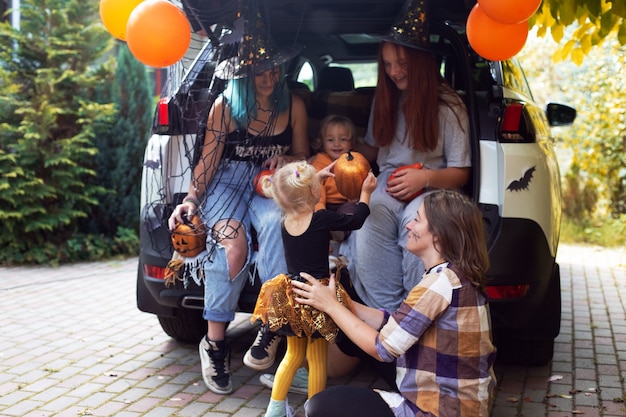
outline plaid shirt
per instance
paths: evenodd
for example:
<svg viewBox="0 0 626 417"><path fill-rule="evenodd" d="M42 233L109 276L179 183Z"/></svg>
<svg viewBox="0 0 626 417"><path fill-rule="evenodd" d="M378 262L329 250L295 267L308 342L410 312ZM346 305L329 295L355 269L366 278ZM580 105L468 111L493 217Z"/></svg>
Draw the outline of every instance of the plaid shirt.
<svg viewBox="0 0 626 417"><path fill-rule="evenodd" d="M396 416L403 417L425 416L488 417L496 381L493 366L496 354L491 335L491 321L486 297L468 281L455 273L456 269L446 263L432 268L411 292L396 312L391 315L378 336L376 346L379 355L386 363L397 359L397 369L396 382L400 393L378 392L389 405Z"/></svg>

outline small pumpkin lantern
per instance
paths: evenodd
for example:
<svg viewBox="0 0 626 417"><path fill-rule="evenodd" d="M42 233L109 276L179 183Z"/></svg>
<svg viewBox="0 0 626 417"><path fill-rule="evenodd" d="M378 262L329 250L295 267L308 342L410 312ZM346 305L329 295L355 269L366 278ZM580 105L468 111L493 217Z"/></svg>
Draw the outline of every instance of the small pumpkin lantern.
<svg viewBox="0 0 626 417"><path fill-rule="evenodd" d="M337 188L339 192L350 200L355 200L360 197L361 189L363 182L371 169L370 164L364 156L358 152L353 151L349 151L339 157L333 169L334 177Z"/></svg>
<svg viewBox="0 0 626 417"><path fill-rule="evenodd" d="M256 176L253 183L256 191L259 195L263 197L267 197L268 196L264 194L262 183L263 185L263 178L266 177L270 177L274 174L275 170L273 169L267 169L265 170L261 170Z"/></svg>
<svg viewBox="0 0 626 417"><path fill-rule="evenodd" d="M399 171L412 168L415 169L421 169L423 168L423 164L419 162L416 163L411 165L409 165L401 166L395 169L390 175L387 181L387 183L392 180L396 178L396 175ZM412 201L413 199L422 194L422 193L426 190L422 189L412 195L406 197L399 200L406 202Z"/></svg>
<svg viewBox="0 0 626 417"><path fill-rule="evenodd" d="M177 224L175 228L171 233L171 241L174 248L181 256L189 258L194 257L203 252L206 248L206 230L204 225L199 216L196 214L190 219L192 220Z"/></svg>

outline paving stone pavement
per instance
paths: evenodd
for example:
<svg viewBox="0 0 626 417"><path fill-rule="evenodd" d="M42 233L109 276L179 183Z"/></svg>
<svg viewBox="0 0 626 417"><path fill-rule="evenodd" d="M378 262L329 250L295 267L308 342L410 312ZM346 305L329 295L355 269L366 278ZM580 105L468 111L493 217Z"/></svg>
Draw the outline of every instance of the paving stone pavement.
<svg viewBox="0 0 626 417"><path fill-rule="evenodd" d="M244 367L241 358L255 337L255 330L246 314L239 314L227 333L232 343L233 394L226 396L213 394L205 388L201 377L197 346L176 342L163 333L155 316L137 310L135 302L137 258L125 260L51 267L0 268L0 311L3 318L0 333L0 416L163 416L262 417L271 392L258 383L260 373ZM493 417L626 416L625 394L626 358L626 250L561 245L558 256L562 278L563 312L561 332L556 341L554 361L543 367L529 367L497 365L496 370L499 382ZM346 383L385 388L385 383L376 379L374 373L365 368L346 378L328 380L330 385ZM303 416L304 396L289 394L289 403L297 408L296 415Z"/></svg>

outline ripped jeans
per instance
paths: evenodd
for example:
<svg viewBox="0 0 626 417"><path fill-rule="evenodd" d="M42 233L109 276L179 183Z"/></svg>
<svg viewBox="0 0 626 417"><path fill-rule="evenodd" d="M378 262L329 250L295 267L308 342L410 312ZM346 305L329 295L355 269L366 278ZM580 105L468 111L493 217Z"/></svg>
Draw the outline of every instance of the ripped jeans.
<svg viewBox="0 0 626 417"><path fill-rule="evenodd" d="M247 279L251 279L253 275L250 266L254 262L261 281L264 282L287 270L280 230L281 212L274 200L259 196L254 190L252 180L260 168L251 166L248 162L231 161L221 165L217 174L206 193L200 211L208 232L207 247L209 258L204 264L204 304L203 319L225 323L234 319L240 295ZM246 260L243 267L231 281L230 277L225 247L214 239L210 232L217 221L232 219L242 224L240 230L233 230L232 233L245 233L248 246ZM251 227L257 232L258 252L253 252Z"/></svg>

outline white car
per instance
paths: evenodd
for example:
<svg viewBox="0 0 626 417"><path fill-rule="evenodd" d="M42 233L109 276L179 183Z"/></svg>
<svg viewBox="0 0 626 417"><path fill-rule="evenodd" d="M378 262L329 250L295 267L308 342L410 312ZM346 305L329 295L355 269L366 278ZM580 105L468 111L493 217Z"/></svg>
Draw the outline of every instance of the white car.
<svg viewBox="0 0 626 417"><path fill-rule="evenodd" d="M465 190L481 207L486 227L491 264L488 288L499 360L522 364L544 364L552 358L554 338L559 334L561 308L559 267L555 260L558 246L561 215L560 175L550 126L572 124L576 114L574 108L552 103L545 110L534 103L532 94L521 67L515 59L496 62L485 60L472 51L465 36L465 21L473 3L462 0L430 0L431 44L440 53L442 74L465 100L469 114L473 170L470 182ZM137 305L142 310L157 315L165 333L177 339L196 343L207 329L201 316L203 303L202 287L164 286L164 269L173 254L166 221L174 206L184 198L209 108L224 84L212 77L217 50L209 37L189 65L179 64L170 71L170 86L156 108L153 131L146 148L142 182L141 209L141 249L137 283ZM375 0L307 1L267 0L265 4L274 38L285 45L296 43L304 45L300 55L289 63L289 85L302 93L308 104L310 132L313 138L321 118L329 112L345 114L353 119L360 133L364 132L374 91L378 41L370 35L386 32L400 13L403 2L395 0L380 2ZM231 23L227 17L237 2L223 2L224 22L216 22L208 5L221 2L191 1L185 10L195 28L212 26L217 34ZM253 308L260 285L247 286L240 300L240 309L250 312Z"/></svg>

